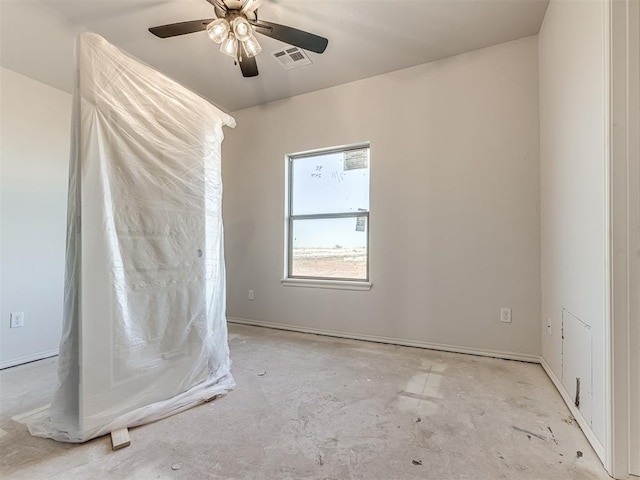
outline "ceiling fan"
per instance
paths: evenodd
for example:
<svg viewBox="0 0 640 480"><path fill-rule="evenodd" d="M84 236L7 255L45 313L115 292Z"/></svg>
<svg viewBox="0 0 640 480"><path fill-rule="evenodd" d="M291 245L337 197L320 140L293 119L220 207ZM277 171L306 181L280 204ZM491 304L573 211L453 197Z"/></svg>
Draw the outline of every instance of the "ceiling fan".
<svg viewBox="0 0 640 480"><path fill-rule="evenodd" d="M149 28L151 33L161 38L167 38L206 30L212 41L221 45L220 50L223 54L230 56L238 63L244 77L253 77L259 75L255 56L261 51L261 47L253 34L255 32L262 34L303 49L320 54L324 52L328 44L328 40L323 37L287 26L265 21L258 19L257 9L265 0L205 0L214 7L215 18L188 21Z"/></svg>

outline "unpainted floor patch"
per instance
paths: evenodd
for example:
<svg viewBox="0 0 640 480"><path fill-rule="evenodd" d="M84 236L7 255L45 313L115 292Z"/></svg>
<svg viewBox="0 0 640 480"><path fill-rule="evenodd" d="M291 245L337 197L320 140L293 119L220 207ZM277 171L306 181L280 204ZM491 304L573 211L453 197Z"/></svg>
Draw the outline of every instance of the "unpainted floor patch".
<svg viewBox="0 0 640 480"><path fill-rule="evenodd" d="M438 408L437 399L442 398L440 387L442 376L438 373L433 372L430 365L423 365L429 369L426 372L417 374L412 376L407 383L406 388L398 393L398 406L401 410L415 413L424 416L429 416L435 414Z"/></svg>
<svg viewBox="0 0 640 480"><path fill-rule="evenodd" d="M49 413L50 403L40 407L23 413L12 417L12 420L18 423L25 424L34 420L46 417Z"/></svg>
<svg viewBox="0 0 640 480"><path fill-rule="evenodd" d="M424 359L421 359L421 365L422 369L425 369L430 372L437 373L441 373L445 371L447 367L446 363L441 362Z"/></svg>

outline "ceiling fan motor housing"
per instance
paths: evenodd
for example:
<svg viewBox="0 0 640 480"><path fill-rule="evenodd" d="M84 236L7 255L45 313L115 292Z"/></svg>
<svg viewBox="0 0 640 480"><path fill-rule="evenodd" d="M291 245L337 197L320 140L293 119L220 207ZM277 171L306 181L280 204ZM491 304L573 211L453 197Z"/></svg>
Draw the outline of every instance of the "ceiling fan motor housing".
<svg viewBox="0 0 640 480"><path fill-rule="evenodd" d="M215 6L215 14L217 18L224 18L230 23L237 17L242 17L249 21L257 21L257 10L252 12L248 12L244 13L237 9L229 9L225 11Z"/></svg>

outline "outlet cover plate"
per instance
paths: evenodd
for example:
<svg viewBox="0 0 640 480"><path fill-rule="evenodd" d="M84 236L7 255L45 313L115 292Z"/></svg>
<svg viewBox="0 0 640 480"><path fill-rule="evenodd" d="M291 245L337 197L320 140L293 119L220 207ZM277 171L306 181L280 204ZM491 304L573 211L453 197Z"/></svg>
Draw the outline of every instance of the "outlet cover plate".
<svg viewBox="0 0 640 480"><path fill-rule="evenodd" d="M10 324L10 328L20 328L24 326L24 312L12 312L11 315Z"/></svg>

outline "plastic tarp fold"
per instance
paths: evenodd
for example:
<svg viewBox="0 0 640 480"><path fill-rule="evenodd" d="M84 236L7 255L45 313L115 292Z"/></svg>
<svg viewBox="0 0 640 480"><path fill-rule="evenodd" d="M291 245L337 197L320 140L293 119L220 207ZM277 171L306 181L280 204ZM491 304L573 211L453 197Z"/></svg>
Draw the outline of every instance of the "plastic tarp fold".
<svg viewBox="0 0 640 480"><path fill-rule="evenodd" d="M230 368L225 311L225 283L222 216L221 144L224 126L235 126L234 119L194 93L114 47L97 34L81 34L76 42L77 82L74 94L70 167L63 336L60 345L58 382L47 420L29 425L30 434L71 442L82 442L124 427L131 427L158 420L223 394L235 386Z"/></svg>

